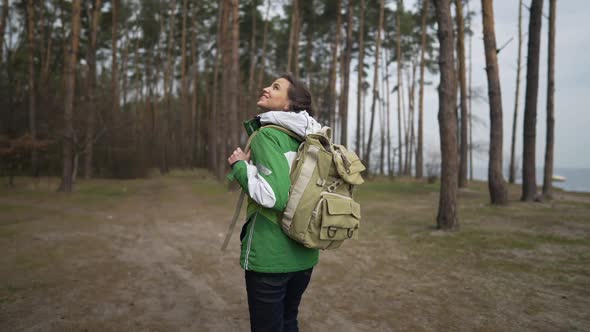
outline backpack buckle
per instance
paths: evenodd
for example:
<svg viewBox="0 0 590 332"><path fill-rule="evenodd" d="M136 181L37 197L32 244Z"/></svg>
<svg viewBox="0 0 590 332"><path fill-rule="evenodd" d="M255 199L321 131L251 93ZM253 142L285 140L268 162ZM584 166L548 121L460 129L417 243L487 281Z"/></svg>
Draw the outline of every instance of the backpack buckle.
<svg viewBox="0 0 590 332"><path fill-rule="evenodd" d="M337 231L336 227L332 226L329 226L327 229L327 235L331 238L335 237Z"/></svg>

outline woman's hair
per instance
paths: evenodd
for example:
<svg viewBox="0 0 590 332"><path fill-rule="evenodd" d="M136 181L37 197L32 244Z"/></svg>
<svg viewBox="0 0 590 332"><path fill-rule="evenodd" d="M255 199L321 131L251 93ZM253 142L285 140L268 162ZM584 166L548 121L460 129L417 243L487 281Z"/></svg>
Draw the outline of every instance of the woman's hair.
<svg viewBox="0 0 590 332"><path fill-rule="evenodd" d="M310 116L314 116L314 113L312 105L312 97L310 92L303 82L299 80L294 78L291 74L287 73L279 77L285 79L290 83L288 90L289 107L289 111L299 113L297 112L306 111Z"/></svg>

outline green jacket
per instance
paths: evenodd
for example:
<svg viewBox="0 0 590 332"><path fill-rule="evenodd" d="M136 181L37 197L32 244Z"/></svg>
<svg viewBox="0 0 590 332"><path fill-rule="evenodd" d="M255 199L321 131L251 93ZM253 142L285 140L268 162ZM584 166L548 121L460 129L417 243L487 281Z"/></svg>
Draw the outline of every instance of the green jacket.
<svg viewBox="0 0 590 332"><path fill-rule="evenodd" d="M308 269L317 264L319 254L317 249L309 249L289 238L282 230L280 226L281 215L286 206L288 200L290 185L289 173L299 145L298 141L281 131L270 128L262 128L251 141L251 165L242 160L235 164L228 178L237 180L243 189L249 195L247 210L248 223L241 247L240 264L246 270L269 273L293 272ZM249 136L256 128L255 120L244 123Z"/></svg>

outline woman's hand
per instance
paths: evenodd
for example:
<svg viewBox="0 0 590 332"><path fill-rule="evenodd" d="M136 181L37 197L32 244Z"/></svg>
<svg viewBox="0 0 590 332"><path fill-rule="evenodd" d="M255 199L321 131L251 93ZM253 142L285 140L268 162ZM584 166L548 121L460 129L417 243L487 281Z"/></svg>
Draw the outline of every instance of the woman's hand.
<svg viewBox="0 0 590 332"><path fill-rule="evenodd" d="M250 152L249 150L247 154L242 151L241 148L237 147L233 152L227 160L230 166L234 164L234 163L238 161L243 160L247 162L250 160Z"/></svg>

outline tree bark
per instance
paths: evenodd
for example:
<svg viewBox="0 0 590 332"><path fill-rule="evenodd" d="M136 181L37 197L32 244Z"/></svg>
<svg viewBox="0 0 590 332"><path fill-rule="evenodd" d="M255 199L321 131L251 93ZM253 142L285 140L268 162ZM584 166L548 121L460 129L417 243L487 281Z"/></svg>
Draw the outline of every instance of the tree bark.
<svg viewBox="0 0 590 332"><path fill-rule="evenodd" d="M518 110L520 94L520 82L522 51L522 13L523 1L521 0L519 2L518 27L518 48L517 63L516 78L515 101L512 130L511 149L509 169L509 183L514 184L516 177L516 164L515 157L516 135L517 128Z"/></svg>
<svg viewBox="0 0 590 332"><path fill-rule="evenodd" d="M554 155L554 127L555 123L554 114L554 102L555 80L554 68L555 64L555 40L556 0L549 0L549 11L548 52L548 70L547 91L546 142L543 188L542 192L544 197L549 199L552 198L552 184Z"/></svg>
<svg viewBox="0 0 590 332"><path fill-rule="evenodd" d="M29 97L28 101L29 103L28 107L29 115L29 129L32 140L35 141L37 137L36 118L36 95L35 72L34 58L35 48L35 43L34 39L35 31L35 23L34 0L27 0L27 38L28 60L28 91ZM34 177L38 177L38 153L34 147L31 151L31 170Z"/></svg>
<svg viewBox="0 0 590 332"><path fill-rule="evenodd" d="M463 188L467 186L468 137L468 125L467 92L466 73L465 56L464 33L464 25L462 0L456 0L456 23L458 31L457 42L457 52L459 69L460 97L461 118L460 135L460 156L459 179L459 188Z"/></svg>
<svg viewBox="0 0 590 332"><path fill-rule="evenodd" d="M91 20L90 40L87 58L88 68L88 104L89 106L86 113L85 155L84 156L84 177L89 180L93 175L93 170L92 168L94 152L93 147L95 128L95 118L97 109L96 104L96 57L97 37L99 20L101 12L101 0L95 0L91 13L88 6L89 16Z"/></svg>
<svg viewBox="0 0 590 332"><path fill-rule="evenodd" d="M58 191L71 192L73 188L72 174L73 160L73 141L74 137L73 128L74 99L75 89L75 85L76 67L79 44L80 26L81 0L72 0L72 22L71 47L68 53L66 66L67 70L64 101L65 106L64 111L64 135L62 147L62 176L60 185Z"/></svg>
<svg viewBox="0 0 590 332"><path fill-rule="evenodd" d="M539 73L539 61L542 18L543 0L532 0L530 13L527 64L527 83L525 95L524 125L523 138L523 180L521 201L534 201L537 191L536 180L536 161L535 157L537 104Z"/></svg>
<svg viewBox="0 0 590 332"><path fill-rule="evenodd" d="M360 0L360 8L359 15L360 19L359 28L359 50L358 67L357 90L357 112L356 131L356 135L355 150L358 155L362 155L361 147L363 138L361 135L361 125L363 116L362 112L363 78L364 56L364 27L365 5L365 0Z"/></svg>
<svg viewBox="0 0 590 332"><path fill-rule="evenodd" d="M497 52L495 36L494 15L492 0L482 0L482 15L483 33L486 64L486 69L488 81L488 94L490 109L490 142L489 153L488 176L488 184L491 204L502 205L507 203L507 191L505 182L502 174L503 156L503 133L502 110L501 90L498 64L497 59Z"/></svg>
<svg viewBox="0 0 590 332"><path fill-rule="evenodd" d="M440 48L439 64L440 68L439 107L438 115L440 136L441 154L441 181L437 225L437 229L449 230L459 227L457 212L457 183L458 179L457 158L457 145L456 128L457 124L456 113L456 77L454 68L453 29L449 0L440 0L434 2L436 10L436 16L438 24L438 36Z"/></svg>

